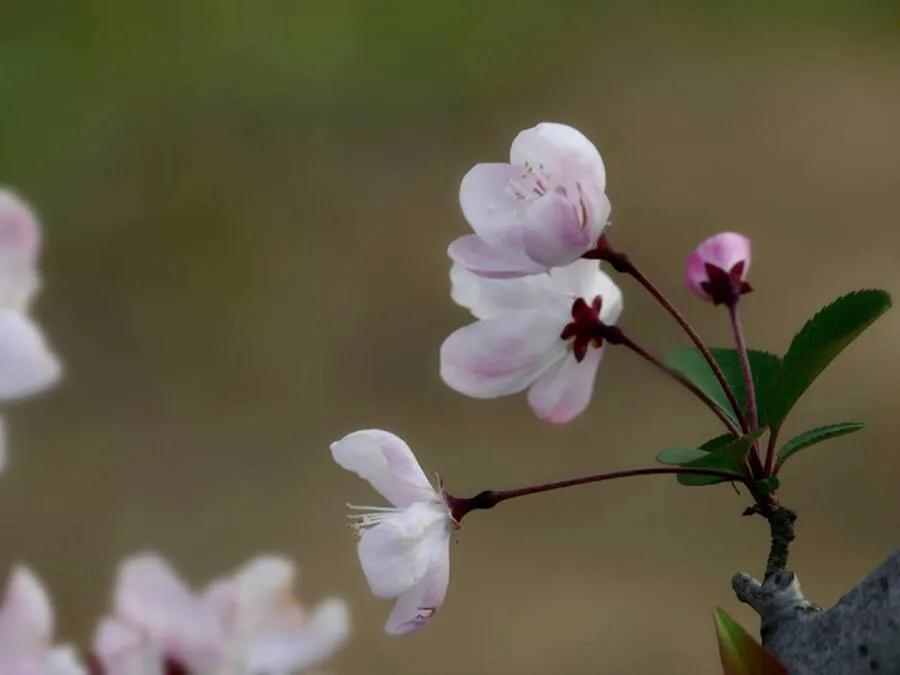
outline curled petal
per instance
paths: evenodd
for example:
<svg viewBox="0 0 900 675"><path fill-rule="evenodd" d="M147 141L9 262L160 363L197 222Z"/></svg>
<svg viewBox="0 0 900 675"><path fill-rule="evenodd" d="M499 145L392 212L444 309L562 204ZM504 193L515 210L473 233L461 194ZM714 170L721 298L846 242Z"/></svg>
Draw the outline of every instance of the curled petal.
<svg viewBox="0 0 900 675"><path fill-rule="evenodd" d="M547 267L552 267L569 264L591 248L596 242L591 240L589 231L582 226L589 217L586 205L581 202L573 202L569 196L558 193L554 193L545 196L535 202L529 210L524 224L523 241L526 254L533 260Z"/></svg>
<svg viewBox="0 0 900 675"><path fill-rule="evenodd" d="M441 348L441 375L447 385L459 392L477 398L492 398L518 392L530 385L546 368L565 353L565 344L560 338L560 333L567 322L567 307L562 307L553 313L534 311L520 311L480 321L458 329L445 340Z"/></svg>
<svg viewBox="0 0 900 675"><path fill-rule="evenodd" d="M519 133L512 143L510 154L511 164L521 166L528 164L536 170L549 174L550 179L557 185L573 185L575 181L583 180L592 184L601 193L605 191L606 177L604 164L597 148L578 130L564 124L544 122Z"/></svg>
<svg viewBox="0 0 900 675"><path fill-rule="evenodd" d="M385 625L385 630L388 634L399 635L410 633L424 627L441 608L448 588L450 568L449 557L449 537L433 537L429 543L430 553L430 560L427 571L419 582L399 597Z"/></svg>
<svg viewBox="0 0 900 675"><path fill-rule="evenodd" d="M420 581L426 572L430 561L431 551L426 544L431 536L449 536L447 532L448 513L432 504L416 503L400 513L386 518L376 526L364 531L358 546L358 555L372 593L380 597L395 597L403 593Z"/></svg>
<svg viewBox="0 0 900 675"><path fill-rule="evenodd" d="M37 393L54 383L60 377L61 367L58 360L50 350L40 330L27 316L16 310L0 309L0 398L16 398Z"/></svg>
<svg viewBox="0 0 900 675"><path fill-rule="evenodd" d="M515 227L521 218L523 208L527 202L517 197L511 187L511 182L517 178L522 169L503 163L483 163L475 166L467 172L461 183L459 195L460 203L464 216L479 237L492 244L502 244L507 237L509 229Z"/></svg>
<svg viewBox="0 0 900 675"><path fill-rule="evenodd" d="M350 624L346 604L338 599L327 599L320 603L306 623L301 626L278 628L266 631L253 637L247 647L245 663L249 673L290 673L313 667L328 659L346 642Z"/></svg>
<svg viewBox="0 0 900 675"><path fill-rule="evenodd" d="M355 473L367 481L394 506L404 508L416 502L434 498L435 492L408 445L396 435L382 430L372 429L353 432L331 445L332 456L341 467Z"/></svg>
<svg viewBox="0 0 900 675"><path fill-rule="evenodd" d="M490 278L515 278L544 272L546 268L528 257L520 244L492 246L475 234L461 236L453 241L448 248L448 255L454 261L477 275Z"/></svg>
<svg viewBox="0 0 900 675"><path fill-rule="evenodd" d="M457 263L451 267L451 297L458 304L469 309L476 318L486 319L521 310L537 310L553 312L566 302L565 296L556 289L550 277L544 274L508 279L492 279L477 275Z"/></svg>
<svg viewBox="0 0 900 675"><path fill-rule="evenodd" d="M578 362L573 354L569 354L542 374L528 392L528 400L536 415L541 419L557 424L567 423L583 412L590 401L592 395L596 373L603 356L603 348L590 347L582 361Z"/></svg>

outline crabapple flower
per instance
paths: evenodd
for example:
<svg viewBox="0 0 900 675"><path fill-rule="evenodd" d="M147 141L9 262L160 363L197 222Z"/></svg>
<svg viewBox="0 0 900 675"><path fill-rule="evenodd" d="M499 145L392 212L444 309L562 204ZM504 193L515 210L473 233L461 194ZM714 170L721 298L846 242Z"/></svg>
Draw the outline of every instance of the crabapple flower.
<svg viewBox="0 0 900 675"><path fill-rule="evenodd" d="M451 534L457 527L444 495L432 487L408 445L396 435L380 430L365 430L352 433L331 445L332 456L339 465L367 480L393 507L349 507L355 512L348 518L359 536L358 555L371 591L378 597L398 599L385 625L386 632L395 635L408 633L424 627L439 610L444 600L449 581L449 546Z"/></svg>
<svg viewBox="0 0 900 675"><path fill-rule="evenodd" d="M0 673L7 675L87 675L86 669L79 662L74 650L70 646L52 646L53 621L53 608L45 590L32 572L24 567L17 567L13 572L7 586L0 612Z"/></svg>
<svg viewBox="0 0 900 675"><path fill-rule="evenodd" d="M729 304L735 302L740 295L750 292L752 288L746 280L751 262L751 242L745 235L729 232L723 232L710 237L699 244L688 260L685 271L686 280L689 288L697 297L715 304Z"/></svg>
<svg viewBox="0 0 900 675"><path fill-rule="evenodd" d="M25 203L10 191L0 189L0 400L16 399L37 393L47 388L57 380L61 371L59 362L48 346L40 330L28 315L27 310L39 287L39 279L36 266L40 245L40 229L37 219ZM0 469L5 461L5 448L2 425L0 421Z"/></svg>
<svg viewBox="0 0 900 675"><path fill-rule="evenodd" d="M509 163L484 163L475 165L463 178L460 189L460 203L464 216L475 232L457 239L449 246L448 253L452 260L479 275L498 278L517 277L544 272L551 267L569 264L597 245L610 217L611 205L605 193L606 177L603 161L596 147L578 130L563 124L545 122L519 133L512 143Z"/></svg>
<svg viewBox="0 0 900 675"><path fill-rule="evenodd" d="M584 411L592 395L596 373L604 352L603 328L617 323L623 307L622 293L596 261L578 260L570 265L551 269L548 273L513 279L494 279L477 276L457 263L451 268L452 298L460 305L469 309L478 321L457 330L444 341L440 351L441 375L446 384L458 392L477 398L493 398L512 394L528 389L528 400L537 417L555 423L566 423Z"/></svg>
<svg viewBox="0 0 900 675"><path fill-rule="evenodd" d="M94 648L105 675L164 675L170 672L189 672L193 675L281 675L307 671L330 657L346 641L349 620L344 603L337 599L324 600L312 614L307 615L293 597L295 570L290 562L278 557L261 557L251 561L233 576L214 582L202 593L194 593L162 558L151 553L130 558L122 564L115 593L113 614L103 619L95 633Z"/></svg>

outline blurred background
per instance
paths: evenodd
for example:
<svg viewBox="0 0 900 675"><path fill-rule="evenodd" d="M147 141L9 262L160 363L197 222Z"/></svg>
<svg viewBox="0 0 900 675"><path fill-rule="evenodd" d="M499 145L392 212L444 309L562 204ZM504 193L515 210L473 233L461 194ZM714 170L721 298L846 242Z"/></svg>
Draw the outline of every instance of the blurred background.
<svg viewBox="0 0 900 675"><path fill-rule="evenodd" d="M449 2L107 2L3 2L0 14L0 177L36 204L46 225L45 288L35 311L66 364L67 378L55 391L7 410L12 457L0 481L0 570L25 560L43 576L58 602L60 635L87 645L122 556L145 549L161 550L195 584L231 570L260 551L283 552L302 566L301 596L311 602L336 593L352 603L354 639L328 669L337 675L671 673L719 673L711 611L720 604L755 632L756 617L734 599L728 580L738 570L761 573L768 544L764 521L739 517L748 501L725 486L689 490L664 477L641 478L523 500L468 519L454 547L451 589L443 611L425 632L394 640L381 633L391 603L371 598L355 558L353 535L343 525L345 502L379 503L370 488L330 462L328 443L357 428L385 427L408 439L428 472L440 471L453 491L461 494L649 463L665 445L702 441L716 433L716 419L626 351L609 352L589 411L564 429L539 424L521 396L479 403L452 392L438 378L438 346L468 315L449 301L445 244L467 230L456 201L459 179L474 162L505 159L514 133L543 119L571 123L595 141L606 161L616 241L668 290L713 344L729 342L725 316L690 297L681 280L683 262L697 240L722 229L738 229L754 238L753 286L743 311L752 345L781 353L806 317L853 287L883 287L900 297L900 11L894 2ZM898 406L900 310L884 317L818 381L791 418L788 434L833 421L865 420L867 430L803 453L784 470L783 500L801 513L792 562L812 600L829 606L900 544ZM683 336L633 283L621 280L627 298L623 325L659 352L685 344Z"/></svg>

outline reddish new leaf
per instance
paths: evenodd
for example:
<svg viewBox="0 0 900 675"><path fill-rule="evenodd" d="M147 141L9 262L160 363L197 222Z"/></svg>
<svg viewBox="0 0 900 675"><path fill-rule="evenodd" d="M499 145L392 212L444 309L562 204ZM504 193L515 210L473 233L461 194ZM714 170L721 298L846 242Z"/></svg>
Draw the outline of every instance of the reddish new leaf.
<svg viewBox="0 0 900 675"><path fill-rule="evenodd" d="M724 675L789 675L787 669L767 650L758 643L722 609L717 608L715 612L715 618L719 648L722 662Z"/></svg>

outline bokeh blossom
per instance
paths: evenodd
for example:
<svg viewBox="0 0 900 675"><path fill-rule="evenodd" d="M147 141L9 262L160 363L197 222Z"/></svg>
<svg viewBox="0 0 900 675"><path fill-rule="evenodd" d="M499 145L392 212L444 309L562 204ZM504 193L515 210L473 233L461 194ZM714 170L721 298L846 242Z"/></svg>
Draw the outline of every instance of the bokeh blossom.
<svg viewBox="0 0 900 675"><path fill-rule="evenodd" d="M0 611L0 672L4 675L87 675L87 671L79 662L74 650L67 646L56 646L52 644L54 613L49 597L39 581L30 570L24 567L17 567L10 577Z"/></svg>
<svg viewBox="0 0 900 675"><path fill-rule="evenodd" d="M603 161L595 146L578 130L563 124L545 122L519 133L512 143L509 163L484 163L474 166L462 180L459 197L462 211L475 233L460 237L450 245L448 253L454 261L479 275L498 278L522 276L544 272L549 268L569 264L597 245L610 216L611 206L605 192L606 179Z"/></svg>
<svg viewBox="0 0 900 675"><path fill-rule="evenodd" d="M528 389L528 400L537 417L555 423L567 423L586 409L592 395L596 373L606 346L593 330L599 321L610 326L617 322L623 307L622 293L596 261L579 260L565 267L555 268L544 274L512 279L494 279L477 276L456 263L451 270L452 296L457 303L469 309L478 321L457 330L446 339L441 348L441 376L450 387L466 395L478 398L493 398L512 394Z"/></svg>
<svg viewBox="0 0 900 675"><path fill-rule="evenodd" d="M378 597L398 599L385 625L388 634L405 634L423 627L439 610L444 600L449 581L449 539L456 525L444 496L431 485L408 445L394 434L379 429L353 432L330 446L333 458L339 465L367 480L393 507L352 507L351 523L359 534L358 555L371 590Z"/></svg>
<svg viewBox="0 0 900 675"><path fill-rule="evenodd" d="M685 270L685 276L689 289L699 298L719 304L733 302L741 295L753 290L746 281L751 261L751 242L746 236L731 232L724 232L712 236L700 243L689 258Z"/></svg>
<svg viewBox="0 0 900 675"><path fill-rule="evenodd" d="M28 315L28 309L39 288L37 261L41 243L40 227L34 214L23 201L10 191L0 189L0 400L10 400L35 394L54 384L62 371L59 362L48 346L40 330ZM0 419L0 469L5 462L5 443L2 424Z"/></svg>
<svg viewBox="0 0 900 675"><path fill-rule="evenodd" d="M213 582L201 593L194 593L166 562L157 555L145 554L127 559L120 568L112 615L103 619L95 635L95 653L106 675L164 675L169 672L188 672L192 675L283 675L307 672L332 656L346 640L349 624L345 603L336 599L325 600L311 613L306 613L293 596L295 573L292 563L279 557L262 557L254 559L232 576Z"/></svg>

